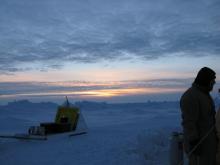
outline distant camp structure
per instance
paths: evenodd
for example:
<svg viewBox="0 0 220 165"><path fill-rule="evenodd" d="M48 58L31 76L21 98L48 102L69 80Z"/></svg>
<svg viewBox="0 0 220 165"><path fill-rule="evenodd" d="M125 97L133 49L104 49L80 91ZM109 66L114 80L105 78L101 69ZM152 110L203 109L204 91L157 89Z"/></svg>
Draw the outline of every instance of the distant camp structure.
<svg viewBox="0 0 220 165"><path fill-rule="evenodd" d="M4 134L0 134L0 138L24 139L27 140L47 140L49 136L56 134L66 133L70 137L87 133L87 126L85 122L84 118L79 108L70 104L67 97L66 96L66 101L63 105L59 106L56 114L54 122L48 122L40 123L40 126L32 126L29 128L27 133L22 133Z"/></svg>
<svg viewBox="0 0 220 165"><path fill-rule="evenodd" d="M82 125L83 123L84 127L84 133L86 126L85 121L80 112L79 108L70 104L67 97L66 96L66 101L63 105L59 106L55 117L55 121L53 122L40 123L40 126L33 126L29 128L28 133L31 135L47 135L61 133L75 131L79 123L79 118L81 118L80 122L84 122L80 124Z"/></svg>

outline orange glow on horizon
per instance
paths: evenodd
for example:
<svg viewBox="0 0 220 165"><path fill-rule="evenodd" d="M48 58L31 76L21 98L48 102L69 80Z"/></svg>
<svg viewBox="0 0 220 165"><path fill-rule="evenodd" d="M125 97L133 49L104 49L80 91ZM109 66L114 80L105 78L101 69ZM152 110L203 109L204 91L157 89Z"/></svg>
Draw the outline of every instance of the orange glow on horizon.
<svg viewBox="0 0 220 165"><path fill-rule="evenodd" d="M35 97L46 96L74 96L80 98L90 98L95 97L93 98L104 97L114 97L121 96L138 95L151 94L168 93L179 92L185 90L181 88L125 88L123 89L109 89L93 90L75 91L47 91L43 92L27 93L14 94L0 95L0 98L8 98L22 96L31 96Z"/></svg>

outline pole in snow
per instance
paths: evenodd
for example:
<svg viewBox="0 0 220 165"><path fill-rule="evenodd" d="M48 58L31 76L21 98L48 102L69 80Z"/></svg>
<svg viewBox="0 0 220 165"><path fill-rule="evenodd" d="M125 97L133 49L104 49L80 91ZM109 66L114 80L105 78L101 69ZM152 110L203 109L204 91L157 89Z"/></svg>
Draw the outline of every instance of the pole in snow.
<svg viewBox="0 0 220 165"><path fill-rule="evenodd" d="M170 165L183 165L184 161L183 159L184 155L183 150L183 134L178 132L173 132L171 136L170 143ZM181 164L178 163L182 162L181 163Z"/></svg>

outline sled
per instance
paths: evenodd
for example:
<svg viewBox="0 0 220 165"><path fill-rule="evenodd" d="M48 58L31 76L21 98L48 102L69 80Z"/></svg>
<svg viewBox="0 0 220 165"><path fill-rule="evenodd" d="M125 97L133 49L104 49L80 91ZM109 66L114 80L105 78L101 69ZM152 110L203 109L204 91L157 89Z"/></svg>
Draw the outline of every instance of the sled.
<svg viewBox="0 0 220 165"><path fill-rule="evenodd" d="M23 139L21 140L47 140L50 136L62 134L66 134L70 137L85 134L87 133L87 127L84 119L78 108L74 106L70 106L67 97L65 105L59 106L56 114L55 121L53 122L42 123L41 122L39 126L31 126L26 133L6 134L0 135L0 138Z"/></svg>
<svg viewBox="0 0 220 165"><path fill-rule="evenodd" d="M43 141L47 140L54 135L60 135L58 134L54 134L42 136L43 135L32 135L24 133L17 133L15 134L4 134L0 135L0 138L11 139L29 140L38 140ZM67 136L70 137L86 134L88 132L85 130L81 130L83 131L77 131L67 132ZM65 133L61 133L59 134L63 134Z"/></svg>
<svg viewBox="0 0 220 165"><path fill-rule="evenodd" d="M23 133L20 133L16 134L12 135L14 134L6 134L0 135L0 138L13 139L28 140L47 140L47 136L43 136L31 135Z"/></svg>

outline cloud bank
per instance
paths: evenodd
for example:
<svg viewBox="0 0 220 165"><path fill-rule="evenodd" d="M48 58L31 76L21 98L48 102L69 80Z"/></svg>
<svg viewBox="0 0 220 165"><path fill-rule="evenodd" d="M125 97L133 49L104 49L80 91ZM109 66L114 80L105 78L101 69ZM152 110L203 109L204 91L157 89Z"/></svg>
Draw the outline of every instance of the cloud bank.
<svg viewBox="0 0 220 165"><path fill-rule="evenodd" d="M82 81L71 81L49 82L0 82L0 104L9 102L7 101L26 99L30 99L34 101L55 101L59 102L65 100L65 95L72 100L77 101L87 100L94 101L121 102L146 102L147 100L162 101L167 100L165 101L173 100L177 101L185 90L190 87L194 79L192 78L188 78L186 79L155 79L151 80L119 81L100 82ZM214 99L218 94L218 90L220 87L220 83L217 82L214 89L212 93Z"/></svg>
<svg viewBox="0 0 220 165"><path fill-rule="evenodd" d="M161 93L171 92L175 92L186 88L186 84L192 81L191 79L156 79L154 80L150 80L128 81L98 82L80 81L74 81L52 82L0 82L0 98L26 96L46 96L73 95L77 97L80 96L86 96L103 97L107 96L108 97L117 96L146 94ZM99 95L99 91L104 95ZM110 95L107 94L110 93Z"/></svg>
<svg viewBox="0 0 220 165"><path fill-rule="evenodd" d="M180 0L113 0L109 1L105 0L82 0L78 1L65 0L61 1L57 0L40 0L36 1L32 0L0 0L0 74L6 74L21 71L43 68L52 68L59 69L65 62L88 63L93 63L101 61L121 60L128 59L137 58L141 60L148 60L155 59L166 56L194 56L198 57L203 56L218 56L220 52L220 12L220 2L217 0L188 0L184 1ZM25 65L35 63L41 64L38 66Z"/></svg>

